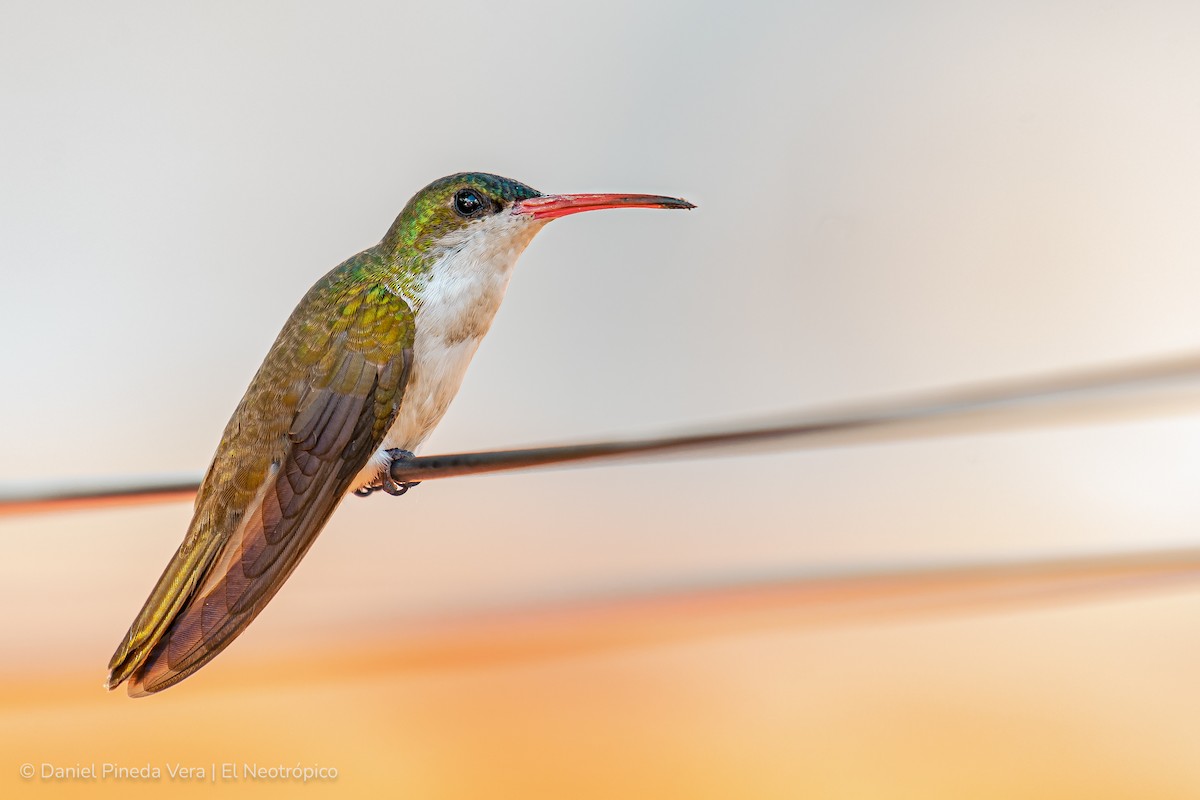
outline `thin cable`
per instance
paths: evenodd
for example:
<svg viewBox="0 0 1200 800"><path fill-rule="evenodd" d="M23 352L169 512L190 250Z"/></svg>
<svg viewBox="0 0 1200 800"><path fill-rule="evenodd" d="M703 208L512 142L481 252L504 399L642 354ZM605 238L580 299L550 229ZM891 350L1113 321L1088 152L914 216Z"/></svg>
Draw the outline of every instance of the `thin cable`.
<svg viewBox="0 0 1200 800"><path fill-rule="evenodd" d="M574 462L718 449L786 441L791 449L872 443L893 439L955 434L992 429L1002 424L1026 426L1046 424L1044 413L1071 399L1101 399L1102 394L1121 395L1200 379L1200 356L1188 356L1123 367L1076 372L1063 376L978 385L911 400L880 402L849 411L840 410L811 414L792 421L720 431L611 442L422 457L392 463L391 476L398 483L529 468ZM1200 412L1200 402L1172 408L1172 412ZM1146 404L1134 413L1161 413L1162 407Z"/></svg>
<svg viewBox="0 0 1200 800"><path fill-rule="evenodd" d="M887 441L992 431L1001 428L1096 421L1090 414L1121 412L1136 415L1196 413L1200 410L1200 397L1186 396L1181 390L1186 383L1200 383L1200 354L1117 367L1089 370L1025 380L989 383L932 393L914 399L885 401L813 413L785 422L652 438L497 451L416 457L392 464L391 476L398 483L411 482L581 462L688 453L692 455L743 448L758 452L768 445L797 449L877 443ZM99 486L51 486L0 489L0 516L183 500L196 493L198 480L163 478L142 480L117 480ZM1137 393L1163 389L1175 390L1167 402Z"/></svg>

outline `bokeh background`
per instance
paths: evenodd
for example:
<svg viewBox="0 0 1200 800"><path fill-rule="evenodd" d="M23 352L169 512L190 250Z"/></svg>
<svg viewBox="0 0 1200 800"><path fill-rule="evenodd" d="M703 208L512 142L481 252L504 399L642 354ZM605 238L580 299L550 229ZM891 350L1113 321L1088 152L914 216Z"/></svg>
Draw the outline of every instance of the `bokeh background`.
<svg viewBox="0 0 1200 800"><path fill-rule="evenodd" d="M1192 3L524 3L5 3L0 6L0 478L7 484L126 475L199 474L260 359L298 298L326 269L379 239L410 194L437 176L466 169L500 172L546 191L641 191L682 195L699 205L694 213L607 212L554 223L527 250L495 325L427 453L655 433L959 384L1182 353L1200 346L1200 10ZM336 795L411 797L1194 797L1200 794L1200 580L1149 592L831 620L817 606L748 609L734 600L663 605L664 597L869 568L1187 547L1200 523L1200 413L819 451L528 473L429 483L402 499L348 500L286 587L242 638L208 668L166 694L138 702L100 689L105 663L187 526L187 503L0 520L0 782L5 796ZM167 765L333 766L334 781L171 780ZM158 766L159 780L22 780L21 764Z"/></svg>

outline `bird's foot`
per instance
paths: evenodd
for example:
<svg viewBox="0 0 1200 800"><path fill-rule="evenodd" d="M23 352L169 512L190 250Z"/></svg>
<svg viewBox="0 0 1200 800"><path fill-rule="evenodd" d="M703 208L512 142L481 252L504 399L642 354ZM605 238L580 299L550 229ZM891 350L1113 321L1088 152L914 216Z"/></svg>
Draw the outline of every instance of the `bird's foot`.
<svg viewBox="0 0 1200 800"><path fill-rule="evenodd" d="M398 461L404 461L416 458L412 452L396 448L385 451L390 460L387 466L376 481L353 491L357 496L366 497L378 491L383 491L392 496L401 496L413 487L419 485L420 481L402 482L395 482L391 476L391 466Z"/></svg>

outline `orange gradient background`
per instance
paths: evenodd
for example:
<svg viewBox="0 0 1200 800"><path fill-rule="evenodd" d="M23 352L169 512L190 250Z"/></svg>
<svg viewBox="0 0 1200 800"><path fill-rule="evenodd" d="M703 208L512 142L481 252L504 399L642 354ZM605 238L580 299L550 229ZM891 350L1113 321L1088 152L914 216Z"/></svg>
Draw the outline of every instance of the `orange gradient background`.
<svg viewBox="0 0 1200 800"><path fill-rule="evenodd" d="M629 191L682 195L699 206L689 214L615 210L553 223L527 250L494 327L427 453L653 434L969 383L1196 351L1199 345L1200 11L1179 3L962 5L862 3L346 4L129 4L6 4L0 11L0 343L0 479L5 486L125 475L200 474L239 396L296 299L329 267L378 239L411 193L432 179L462 169L492 170L552 192ZM937 798L988 797L1188 798L1200 795L1200 584L1188 559L1079 590L1072 573L1016 580L1016 593L914 578L898 594L872 583L813 584L812 579L946 564L1057 560L1090 553L1188 551L1200 520L1200 413L1174 412L824 450L544 471L427 483L403 498L347 499L281 594L225 654L175 689L142 701L101 690L106 661L188 525L186 502L0 519L0 792L6 797L205 796ZM167 767L333 766L336 781L171 780ZM23 779L21 766L108 764L161 769L156 781Z"/></svg>

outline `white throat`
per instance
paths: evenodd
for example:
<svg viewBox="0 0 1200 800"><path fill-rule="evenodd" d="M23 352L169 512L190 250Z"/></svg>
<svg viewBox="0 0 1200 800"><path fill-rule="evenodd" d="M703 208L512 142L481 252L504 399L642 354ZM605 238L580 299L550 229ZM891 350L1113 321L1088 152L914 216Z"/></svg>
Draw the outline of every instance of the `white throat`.
<svg viewBox="0 0 1200 800"><path fill-rule="evenodd" d="M374 457L359 474L351 489L370 483L389 462L384 451L395 448L414 452L440 421L459 388L471 359L490 327L506 291L518 257L545 222L501 212L479 220L441 239L434 248L440 252L415 297L408 298L416 313L414 360L397 418Z"/></svg>

